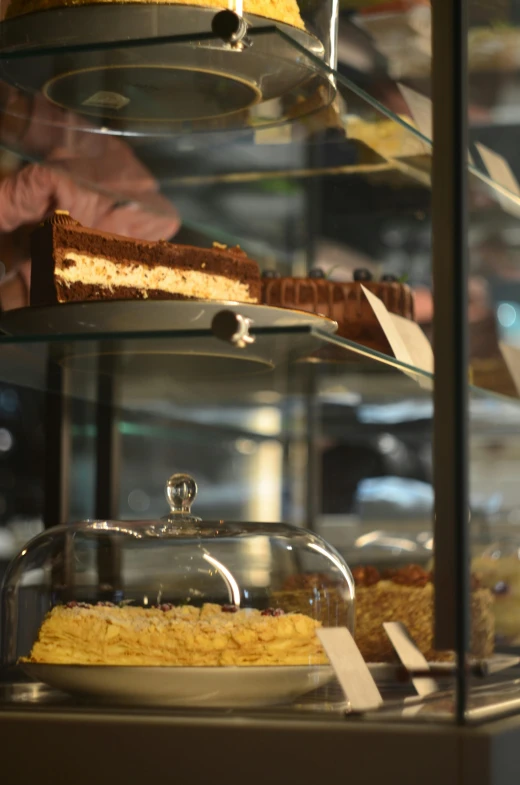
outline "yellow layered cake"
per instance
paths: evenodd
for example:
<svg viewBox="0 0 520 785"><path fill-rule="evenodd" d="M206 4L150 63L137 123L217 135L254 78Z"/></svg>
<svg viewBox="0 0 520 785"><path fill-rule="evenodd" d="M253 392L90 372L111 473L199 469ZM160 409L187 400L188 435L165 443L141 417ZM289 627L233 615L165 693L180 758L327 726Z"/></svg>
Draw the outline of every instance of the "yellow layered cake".
<svg viewBox="0 0 520 785"><path fill-rule="evenodd" d="M296 0L243 0L243 13L256 15L300 28L304 26ZM6 18L9 18L36 11L46 10L52 8L95 4L95 3L116 2L123 4L127 0L95 0L94 4L91 0L11 0L7 8ZM219 10L233 8L227 0L188 0L176 0L172 2L168 0L131 0L131 2L142 2L152 4L164 4L211 7Z"/></svg>
<svg viewBox="0 0 520 785"><path fill-rule="evenodd" d="M79 603L56 607L46 616L27 662L43 663L95 665L161 666L266 666L324 664L328 662L316 633L320 623L302 614L285 614L278 610L261 611L208 604L201 608L165 605L153 608L119 607L108 604L90 605Z"/></svg>

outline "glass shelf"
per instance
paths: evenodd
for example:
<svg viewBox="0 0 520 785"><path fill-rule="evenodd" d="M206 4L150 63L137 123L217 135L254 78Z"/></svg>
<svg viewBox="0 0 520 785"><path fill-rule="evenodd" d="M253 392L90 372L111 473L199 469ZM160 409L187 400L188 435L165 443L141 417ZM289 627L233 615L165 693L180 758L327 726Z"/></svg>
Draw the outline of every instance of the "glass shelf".
<svg viewBox="0 0 520 785"><path fill-rule="evenodd" d="M280 69L295 61L309 77L281 97L259 102L257 114L246 111L230 111L224 120L174 120L152 115L160 109L143 99L141 120L129 116L127 120L118 116L121 109L97 107L98 118L84 107L83 88L72 88L66 109L40 91L41 86L27 84L34 75L43 80L47 71L65 72L73 59L79 73L95 67L80 62L93 58L103 74L118 70L113 63L138 57L162 62L165 53L206 44L208 35L193 35L189 44L175 36L115 42L104 41L25 51L19 47L11 53L5 41L0 59L2 106L0 128L0 146L28 161L45 164L58 173L119 203L133 202L159 214L170 215L179 190L206 189L216 185L238 187L263 181L300 181L327 176L368 180L372 184L388 182L396 189L430 188L431 140L418 131L405 114L397 114L363 88L285 32L270 26L251 30L252 52L258 44L277 54ZM496 202L506 199L517 206L518 196L492 181L482 170L470 164L471 175L486 184ZM94 9L111 14L121 9L109 5L68 9L77 15ZM243 52L233 52L233 66L248 54ZM220 52L208 47L210 60ZM0 38L7 35L2 29L9 21L0 24ZM192 87L187 104L196 92ZM223 107L215 106L216 116Z"/></svg>
<svg viewBox="0 0 520 785"><path fill-rule="evenodd" d="M59 392L84 400L97 401L100 378L112 379L129 407L168 406L168 401L187 400L226 399L232 392L234 403L250 404L261 401L264 388L277 395L301 394L306 388L310 366L324 367L324 373L351 376L359 380L396 371L404 374L416 383L415 391L432 391L434 378L432 374L387 355L312 326L280 328L253 328L254 343L243 350L216 338L210 330L172 330L105 332L95 334L75 333L51 335L28 334L0 338L0 382L42 391ZM472 396L496 402L493 406L517 407L517 394L507 395L471 385ZM60 369L60 374L50 373L51 368ZM211 393L206 389L211 379Z"/></svg>
<svg viewBox="0 0 520 785"><path fill-rule="evenodd" d="M0 146L30 161L52 166L56 171L119 202L137 202L153 212L168 213L177 189L263 180L333 176L362 177L393 174L400 185L430 187L431 140L415 127L398 89L391 58L383 47L379 70L368 74L334 65L333 56L314 34L256 18L248 33L251 46L237 52L211 33L212 10L192 16L179 6L138 4L123 7L112 3L56 9L5 19L0 25ZM376 5L368 14L364 3L346 4L346 25L356 25L373 47L383 33L396 40L407 34L429 38L429 7L420 5L412 24L405 13L392 15L393 32L386 22L380 32ZM505 199L518 206L518 196L489 178L483 169L470 164L472 176L484 182L498 202ZM478 39L517 34L497 12L487 29L474 28L469 36ZM197 83L194 59L200 58L206 73L223 82ZM318 3L302 3L303 17L313 19ZM429 85L412 81L417 90L429 96ZM430 71L429 53L425 47L427 77ZM172 118L172 95L179 106ZM378 90L386 81L390 93ZM142 69L137 80L134 68ZM481 13L475 22L483 25Z"/></svg>

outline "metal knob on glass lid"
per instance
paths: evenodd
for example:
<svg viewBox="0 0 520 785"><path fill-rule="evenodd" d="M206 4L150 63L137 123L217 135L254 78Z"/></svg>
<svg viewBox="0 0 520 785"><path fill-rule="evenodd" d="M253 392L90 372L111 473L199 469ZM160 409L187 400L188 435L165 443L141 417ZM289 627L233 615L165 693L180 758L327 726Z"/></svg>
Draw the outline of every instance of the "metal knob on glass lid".
<svg viewBox="0 0 520 785"><path fill-rule="evenodd" d="M54 527L32 540L8 568L2 590L3 664L19 664L32 677L68 692L148 703L179 705L264 705L289 700L330 680L331 669L318 635L319 627L346 626L354 632L354 584L348 565L328 543L314 533L283 524L197 519L191 512L198 485L189 474L173 474L166 484L166 497L171 509L166 519L143 521L93 521Z"/></svg>
<svg viewBox="0 0 520 785"><path fill-rule="evenodd" d="M166 519L173 522L177 520L194 521L200 521L200 518L191 514L191 508L197 494L197 485L194 479L190 475L179 473L171 476L167 482L165 492L168 503L170 507L170 512Z"/></svg>

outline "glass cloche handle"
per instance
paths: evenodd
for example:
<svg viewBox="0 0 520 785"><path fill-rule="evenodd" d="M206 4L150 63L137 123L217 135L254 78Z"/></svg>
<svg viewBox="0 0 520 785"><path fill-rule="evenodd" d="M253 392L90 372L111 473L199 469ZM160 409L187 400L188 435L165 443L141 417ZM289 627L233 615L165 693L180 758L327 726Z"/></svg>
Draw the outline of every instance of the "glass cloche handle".
<svg viewBox="0 0 520 785"><path fill-rule="evenodd" d="M179 473L171 476L167 482L165 491L167 500L170 507L169 520L184 520L197 521L201 519L191 514L191 507L197 495L197 485L194 479L188 474Z"/></svg>

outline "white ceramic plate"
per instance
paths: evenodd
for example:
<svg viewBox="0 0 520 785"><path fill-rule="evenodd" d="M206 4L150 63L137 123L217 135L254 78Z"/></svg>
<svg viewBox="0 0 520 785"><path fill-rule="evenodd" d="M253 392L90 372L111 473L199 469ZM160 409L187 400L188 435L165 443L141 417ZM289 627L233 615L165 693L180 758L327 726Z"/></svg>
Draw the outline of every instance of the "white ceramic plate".
<svg viewBox="0 0 520 785"><path fill-rule="evenodd" d="M23 665L24 670L31 678L68 693L105 701L159 706L202 707L259 707L291 702L297 698L324 685L333 678L332 668L324 666L208 667L152 667L65 665L28 663Z"/></svg>

